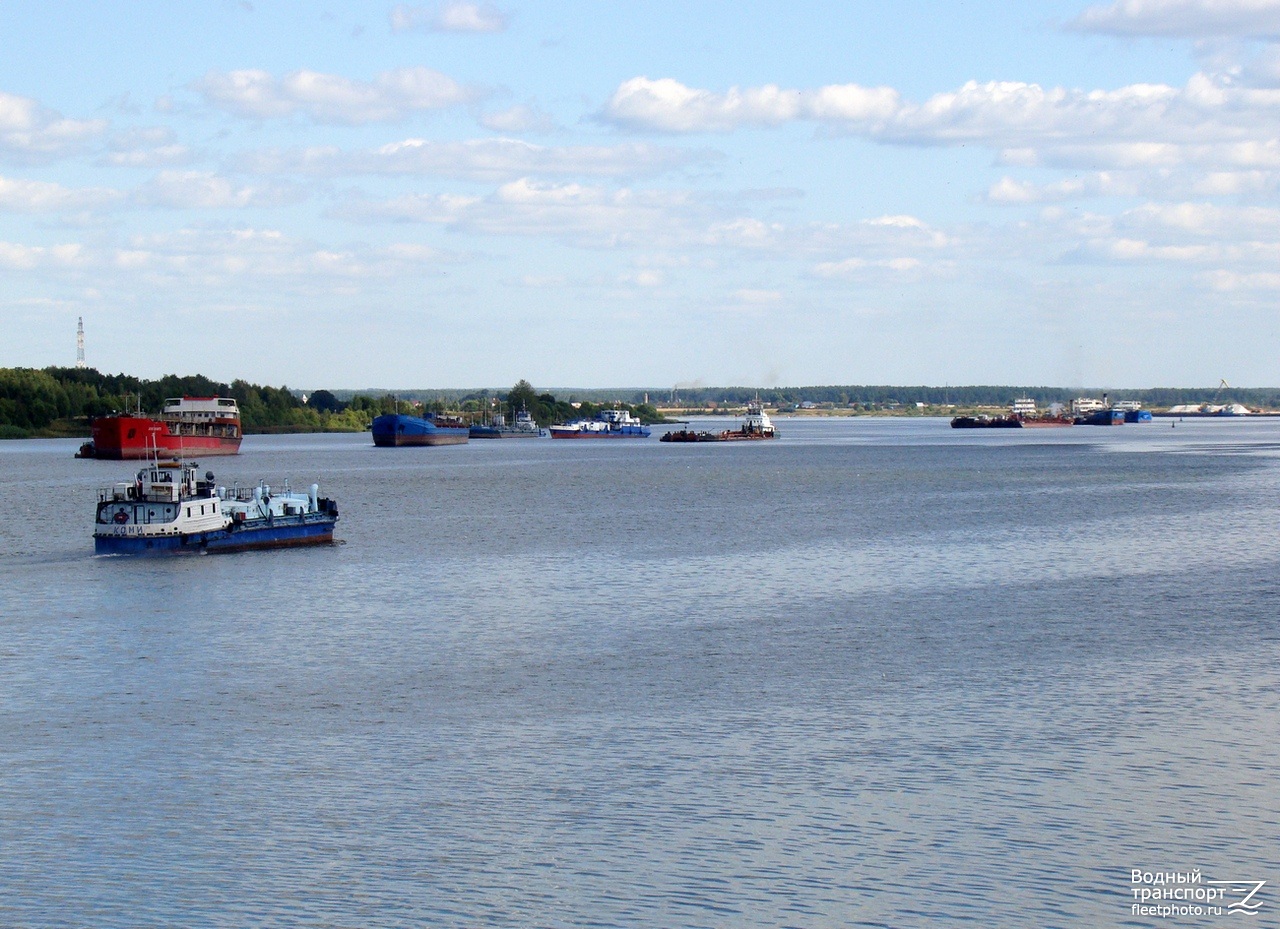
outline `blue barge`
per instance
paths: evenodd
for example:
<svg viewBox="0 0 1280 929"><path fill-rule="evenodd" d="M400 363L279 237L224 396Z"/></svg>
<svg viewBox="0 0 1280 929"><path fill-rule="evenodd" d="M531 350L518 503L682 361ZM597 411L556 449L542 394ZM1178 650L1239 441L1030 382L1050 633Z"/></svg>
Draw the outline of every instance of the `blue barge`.
<svg viewBox="0 0 1280 929"><path fill-rule="evenodd" d="M426 418L402 414L385 414L374 419L372 425L373 443L379 447L426 446L461 444L468 442L470 431L467 424L455 418L428 414Z"/></svg>

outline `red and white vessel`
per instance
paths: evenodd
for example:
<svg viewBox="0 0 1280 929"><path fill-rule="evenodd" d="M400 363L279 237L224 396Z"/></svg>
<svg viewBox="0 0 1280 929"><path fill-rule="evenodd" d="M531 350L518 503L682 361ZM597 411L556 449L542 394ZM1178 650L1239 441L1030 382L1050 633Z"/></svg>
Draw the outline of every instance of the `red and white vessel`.
<svg viewBox="0 0 1280 929"><path fill-rule="evenodd" d="M242 433L239 409L235 399L217 397L185 397L166 400L159 416L116 414L94 418L92 425L92 441L81 447L77 457L118 460L147 458L157 455L163 457L201 457L238 454Z"/></svg>

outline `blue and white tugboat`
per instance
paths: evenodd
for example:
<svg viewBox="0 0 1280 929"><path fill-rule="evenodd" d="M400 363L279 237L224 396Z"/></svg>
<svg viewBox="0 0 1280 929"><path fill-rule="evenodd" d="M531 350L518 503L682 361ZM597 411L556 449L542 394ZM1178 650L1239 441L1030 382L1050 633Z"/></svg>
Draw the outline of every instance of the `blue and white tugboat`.
<svg viewBox="0 0 1280 929"><path fill-rule="evenodd" d="M134 482L122 482L99 492L94 533L96 554L165 554L238 551L332 542L338 512L335 501L320 497L317 483L305 494L291 492L286 480L283 492L275 493L264 483L248 488L215 487L212 471L199 478L196 463L154 462L138 471Z"/></svg>

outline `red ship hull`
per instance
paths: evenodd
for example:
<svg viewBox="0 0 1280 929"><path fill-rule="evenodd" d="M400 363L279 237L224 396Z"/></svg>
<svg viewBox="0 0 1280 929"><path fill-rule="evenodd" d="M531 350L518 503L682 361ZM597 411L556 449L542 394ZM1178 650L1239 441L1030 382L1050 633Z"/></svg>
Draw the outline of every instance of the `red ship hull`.
<svg viewBox="0 0 1280 929"><path fill-rule="evenodd" d="M191 458L238 454L241 441L241 432L238 421L223 421L208 425L198 425L138 416L106 416L95 419L92 425L93 458L114 460L143 459L154 455Z"/></svg>

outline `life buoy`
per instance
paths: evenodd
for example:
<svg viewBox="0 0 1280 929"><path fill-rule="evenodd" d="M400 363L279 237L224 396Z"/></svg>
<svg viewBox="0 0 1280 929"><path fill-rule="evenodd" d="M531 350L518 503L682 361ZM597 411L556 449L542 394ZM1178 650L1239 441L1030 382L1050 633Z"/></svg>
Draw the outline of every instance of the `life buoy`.
<svg viewBox="0 0 1280 929"><path fill-rule="evenodd" d="M129 517L126 511L120 510L114 515L113 519L116 524L123 524L128 523Z"/></svg>

